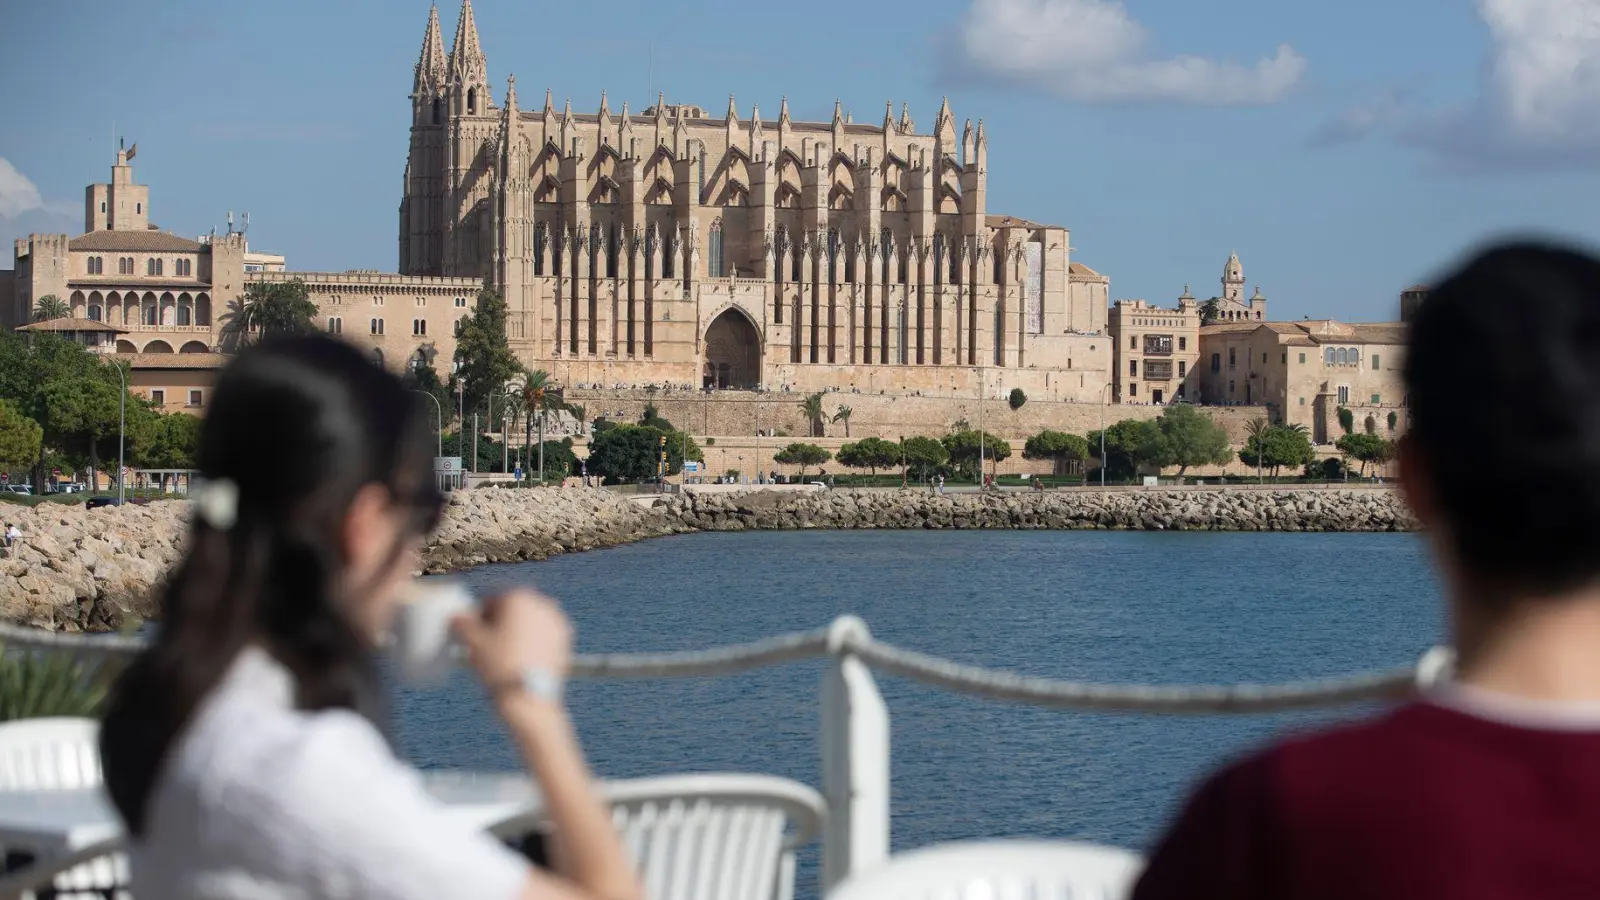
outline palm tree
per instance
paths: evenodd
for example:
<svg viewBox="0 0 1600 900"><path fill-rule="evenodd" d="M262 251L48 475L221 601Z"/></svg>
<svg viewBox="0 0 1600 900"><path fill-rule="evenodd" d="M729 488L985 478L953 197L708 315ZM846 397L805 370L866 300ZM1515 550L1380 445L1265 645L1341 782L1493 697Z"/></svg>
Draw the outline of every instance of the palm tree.
<svg viewBox="0 0 1600 900"><path fill-rule="evenodd" d="M823 394L819 392L808 396L798 404L810 422L811 437L820 437L825 436L823 401Z"/></svg>
<svg viewBox="0 0 1600 900"><path fill-rule="evenodd" d="M306 333L315 329L314 320L318 308L309 298L309 288L299 278L286 282L256 282L249 284L238 300L228 302L228 311L221 319L222 345L228 349L238 349L252 339L280 334Z"/></svg>
<svg viewBox="0 0 1600 900"><path fill-rule="evenodd" d="M48 294L41 297L36 301L32 314L32 321L38 322L71 317L70 307L56 295Z"/></svg>
<svg viewBox="0 0 1600 900"><path fill-rule="evenodd" d="M850 438L849 422L853 411L851 407L841 405L838 410L833 416L831 421L835 423L843 423L845 430L845 438Z"/></svg>
<svg viewBox="0 0 1600 900"><path fill-rule="evenodd" d="M1258 417L1249 422L1247 426L1247 433L1255 443L1255 453L1257 457L1258 483L1264 482L1264 478L1262 465L1265 452L1267 439L1273 427L1266 418Z"/></svg>
<svg viewBox="0 0 1600 900"><path fill-rule="evenodd" d="M544 426L546 417L549 413L565 409L566 405L550 374L543 370L533 370L527 374L520 391L520 400L530 433L536 421L538 429L538 463L540 484L544 482Z"/></svg>

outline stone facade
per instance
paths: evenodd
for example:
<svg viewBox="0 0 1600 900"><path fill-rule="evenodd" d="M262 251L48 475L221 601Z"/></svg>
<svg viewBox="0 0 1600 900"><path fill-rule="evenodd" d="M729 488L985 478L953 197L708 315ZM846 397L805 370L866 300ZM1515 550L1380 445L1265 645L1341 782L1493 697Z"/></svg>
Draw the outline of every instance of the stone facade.
<svg viewBox="0 0 1600 900"><path fill-rule="evenodd" d="M510 341L521 359L566 381L754 388L787 384L804 391L858 383L879 367L896 367L894 382L905 393L945 385L950 369L989 367L1015 372L1029 392L1053 399L1095 399L1111 359L1105 336L1104 279L1073 281L1067 230L987 211L987 143L982 121L959 128L946 102L928 132L919 132L907 109L886 109L880 125L858 124L836 103L831 122L793 122L785 100L771 123L755 107L741 115L731 97L722 118L694 105L657 103L639 112L613 108L603 93L596 112L577 115L546 92L542 108L523 110L511 77L500 106L493 99L470 0L464 0L448 56L436 12L430 14L414 79L411 138L399 216L400 272L409 275L487 279L502 287L508 302Z"/></svg>
<svg viewBox="0 0 1600 900"><path fill-rule="evenodd" d="M35 302L52 294L68 304L72 317L107 322L126 332L117 339L117 350L128 353L208 352L215 346L221 315L218 305L237 297L244 285L244 239L238 234L219 236L205 244L162 231L150 223L150 187L134 183L131 162L136 149L118 149L110 182L88 185L85 194L85 233L78 236L35 234L15 242L14 285L10 302L0 307L0 325L12 329L29 322Z"/></svg>
<svg viewBox="0 0 1600 900"><path fill-rule="evenodd" d="M1387 431L1387 411L1398 410L1403 421L1405 393L1402 375L1405 352L1405 328L1398 323L1348 324L1330 320L1295 322L1242 322L1203 326L1201 330L1201 401L1219 405L1262 405L1268 409L1272 421L1306 425L1316 443L1330 443L1342 433L1337 426L1337 408L1359 406L1378 417Z"/></svg>
<svg viewBox="0 0 1600 900"><path fill-rule="evenodd" d="M1117 403L1159 405L1176 400L1192 400L1199 396L1196 367L1199 356L1200 310L1193 297L1179 300L1176 308L1164 309L1150 305L1142 300L1119 300L1110 312L1109 330L1114 348L1112 395Z"/></svg>
<svg viewBox="0 0 1600 900"><path fill-rule="evenodd" d="M130 392L153 402L164 412L181 412L192 415L203 415L209 404L218 372L226 363L228 357L217 353L152 353L148 354L119 354L111 358L129 365L128 386Z"/></svg>

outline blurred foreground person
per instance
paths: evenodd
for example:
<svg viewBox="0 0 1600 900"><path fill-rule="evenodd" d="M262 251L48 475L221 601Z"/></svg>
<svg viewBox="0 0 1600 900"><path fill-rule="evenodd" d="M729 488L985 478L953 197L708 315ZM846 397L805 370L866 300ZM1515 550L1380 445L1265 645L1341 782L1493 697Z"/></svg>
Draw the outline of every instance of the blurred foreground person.
<svg viewBox="0 0 1600 900"><path fill-rule="evenodd" d="M208 484L200 488L187 556L171 575L154 644L123 673L109 704L100 741L106 786L129 831L134 896L168 899L333 897L414 900L631 900L641 893L603 803L599 801L557 690L570 662L569 624L553 604L527 591L500 597L455 622L498 712L521 748L544 795L555 833L558 874L538 870L489 835L453 825L427 794L416 773L396 758L376 724L382 713L373 654L443 507L432 474L433 436L417 398L353 347L322 336L266 342L243 352L223 371L201 438L198 467Z"/></svg>
<svg viewBox="0 0 1600 900"><path fill-rule="evenodd" d="M1158 847L1136 891L1135 899L1455 898L1600 898L1600 260L1540 244L1511 244L1476 256L1432 293L1413 321L1406 369L1411 425L1399 451L1404 494L1425 531L1441 576L1457 658L1455 675L1420 699L1374 720L1289 741L1224 769L1203 785Z"/></svg>

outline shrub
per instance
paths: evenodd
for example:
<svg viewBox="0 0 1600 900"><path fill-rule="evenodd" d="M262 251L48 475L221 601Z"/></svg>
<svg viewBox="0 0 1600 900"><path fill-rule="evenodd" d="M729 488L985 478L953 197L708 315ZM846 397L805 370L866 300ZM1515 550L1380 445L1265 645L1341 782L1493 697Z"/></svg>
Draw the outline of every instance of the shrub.
<svg viewBox="0 0 1600 900"><path fill-rule="evenodd" d="M1011 409L1016 410L1022 407L1027 401L1027 397L1024 391L1020 388L1013 388L1009 395L1008 401Z"/></svg>

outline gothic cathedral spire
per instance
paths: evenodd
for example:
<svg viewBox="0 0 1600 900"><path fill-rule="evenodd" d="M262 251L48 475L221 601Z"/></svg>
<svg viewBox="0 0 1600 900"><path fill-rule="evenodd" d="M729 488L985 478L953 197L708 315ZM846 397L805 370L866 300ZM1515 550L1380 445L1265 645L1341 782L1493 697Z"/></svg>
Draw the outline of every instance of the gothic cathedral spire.
<svg viewBox="0 0 1600 900"><path fill-rule="evenodd" d="M437 6L430 7L429 17L416 70L413 94L413 98L420 102L431 98L444 84L447 73Z"/></svg>
<svg viewBox="0 0 1600 900"><path fill-rule="evenodd" d="M462 0L454 42L448 61L449 79L455 99L457 112L471 115L485 112L491 104L487 88L486 62L479 40L471 0Z"/></svg>

